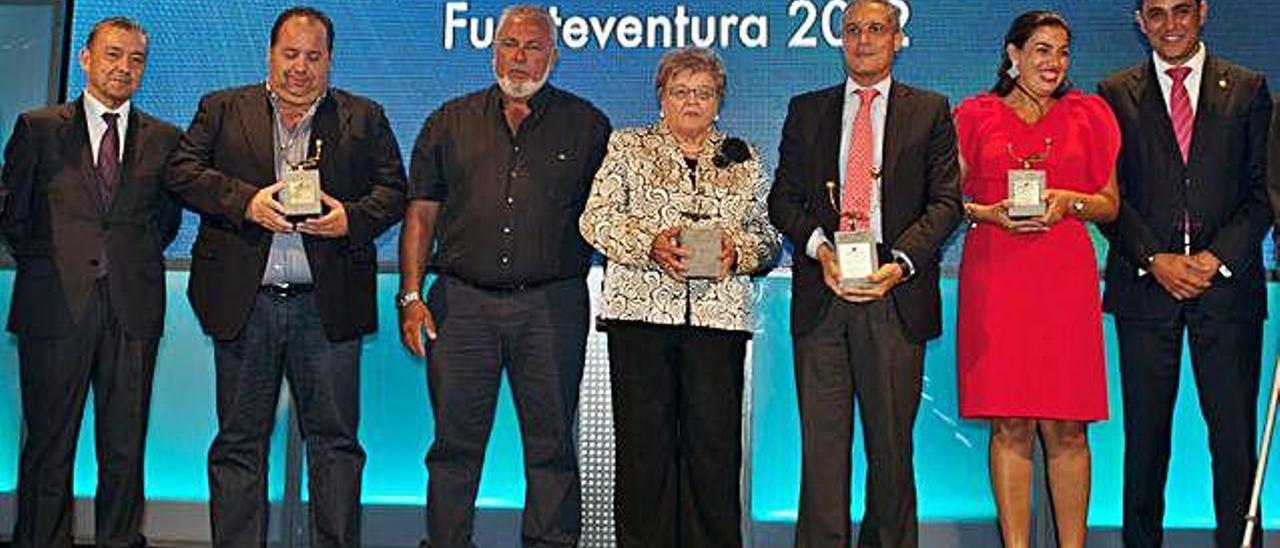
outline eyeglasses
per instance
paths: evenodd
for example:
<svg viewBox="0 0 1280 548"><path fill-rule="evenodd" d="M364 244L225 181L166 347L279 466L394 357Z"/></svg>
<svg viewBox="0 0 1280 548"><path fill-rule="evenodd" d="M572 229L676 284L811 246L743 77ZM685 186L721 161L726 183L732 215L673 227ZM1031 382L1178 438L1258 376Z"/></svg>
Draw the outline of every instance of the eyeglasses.
<svg viewBox="0 0 1280 548"><path fill-rule="evenodd" d="M691 87L677 86L667 90L667 95L672 98L678 101L685 101L691 98L695 99L701 102L707 102L717 96L716 92L713 88L707 87Z"/></svg>

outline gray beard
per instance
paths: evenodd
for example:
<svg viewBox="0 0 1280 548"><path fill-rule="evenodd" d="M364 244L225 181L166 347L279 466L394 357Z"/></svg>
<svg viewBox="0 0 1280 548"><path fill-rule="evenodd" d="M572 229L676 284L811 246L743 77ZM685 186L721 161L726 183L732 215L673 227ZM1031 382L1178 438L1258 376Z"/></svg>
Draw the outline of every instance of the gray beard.
<svg viewBox="0 0 1280 548"><path fill-rule="evenodd" d="M544 73L539 79L520 83L514 82L508 78L498 75L495 66L494 71L495 78L501 90L508 96L519 99L525 99L537 93L546 83L549 78L552 67L548 66Z"/></svg>

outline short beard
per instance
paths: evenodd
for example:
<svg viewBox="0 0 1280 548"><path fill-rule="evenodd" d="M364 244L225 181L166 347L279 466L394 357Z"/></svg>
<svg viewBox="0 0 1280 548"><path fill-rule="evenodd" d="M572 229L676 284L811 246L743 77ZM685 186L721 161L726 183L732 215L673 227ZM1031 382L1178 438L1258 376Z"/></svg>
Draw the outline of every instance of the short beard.
<svg viewBox="0 0 1280 548"><path fill-rule="evenodd" d="M546 83L549 78L551 70L551 65L548 65L546 69L539 79L531 81L521 82L517 83L506 77L499 75L496 68L496 59L494 65L494 75L498 85L505 94L516 99L526 99L537 93Z"/></svg>

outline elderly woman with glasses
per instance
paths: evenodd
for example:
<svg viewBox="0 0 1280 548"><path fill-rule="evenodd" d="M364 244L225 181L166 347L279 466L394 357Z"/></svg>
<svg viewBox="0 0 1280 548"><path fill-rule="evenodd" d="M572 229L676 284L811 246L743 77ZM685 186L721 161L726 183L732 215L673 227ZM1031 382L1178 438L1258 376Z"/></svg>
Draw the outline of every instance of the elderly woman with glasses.
<svg viewBox="0 0 1280 548"><path fill-rule="evenodd" d="M607 329L617 450L615 509L619 546L741 547L739 474L741 461L741 420L744 356L753 328L753 276L770 268L780 249L779 237L766 218L767 183L755 148L718 130L715 124L725 91L725 64L708 49L686 48L664 54L657 69L656 88L662 115L654 125L615 131L579 224L583 236L607 258L601 315Z"/></svg>

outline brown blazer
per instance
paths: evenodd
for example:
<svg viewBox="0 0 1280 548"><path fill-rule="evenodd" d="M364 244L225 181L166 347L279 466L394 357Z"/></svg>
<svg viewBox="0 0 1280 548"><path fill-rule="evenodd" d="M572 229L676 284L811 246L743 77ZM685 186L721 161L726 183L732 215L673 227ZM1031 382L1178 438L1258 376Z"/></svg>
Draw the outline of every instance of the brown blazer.
<svg viewBox="0 0 1280 548"><path fill-rule="evenodd" d="M235 339L247 319L262 278L273 234L244 217L249 201L260 188L275 183L272 116L266 86L260 83L206 94L172 158L168 169L170 189L202 216L193 250L188 297L205 331L218 340ZM312 138L324 141L319 168L323 191L343 202L348 216L349 235L332 239L303 235L325 333L330 340L346 340L376 331L375 277L377 268L374 239L402 217L405 203L405 175L397 142L381 107L370 100L333 88L318 107L313 121Z"/></svg>

